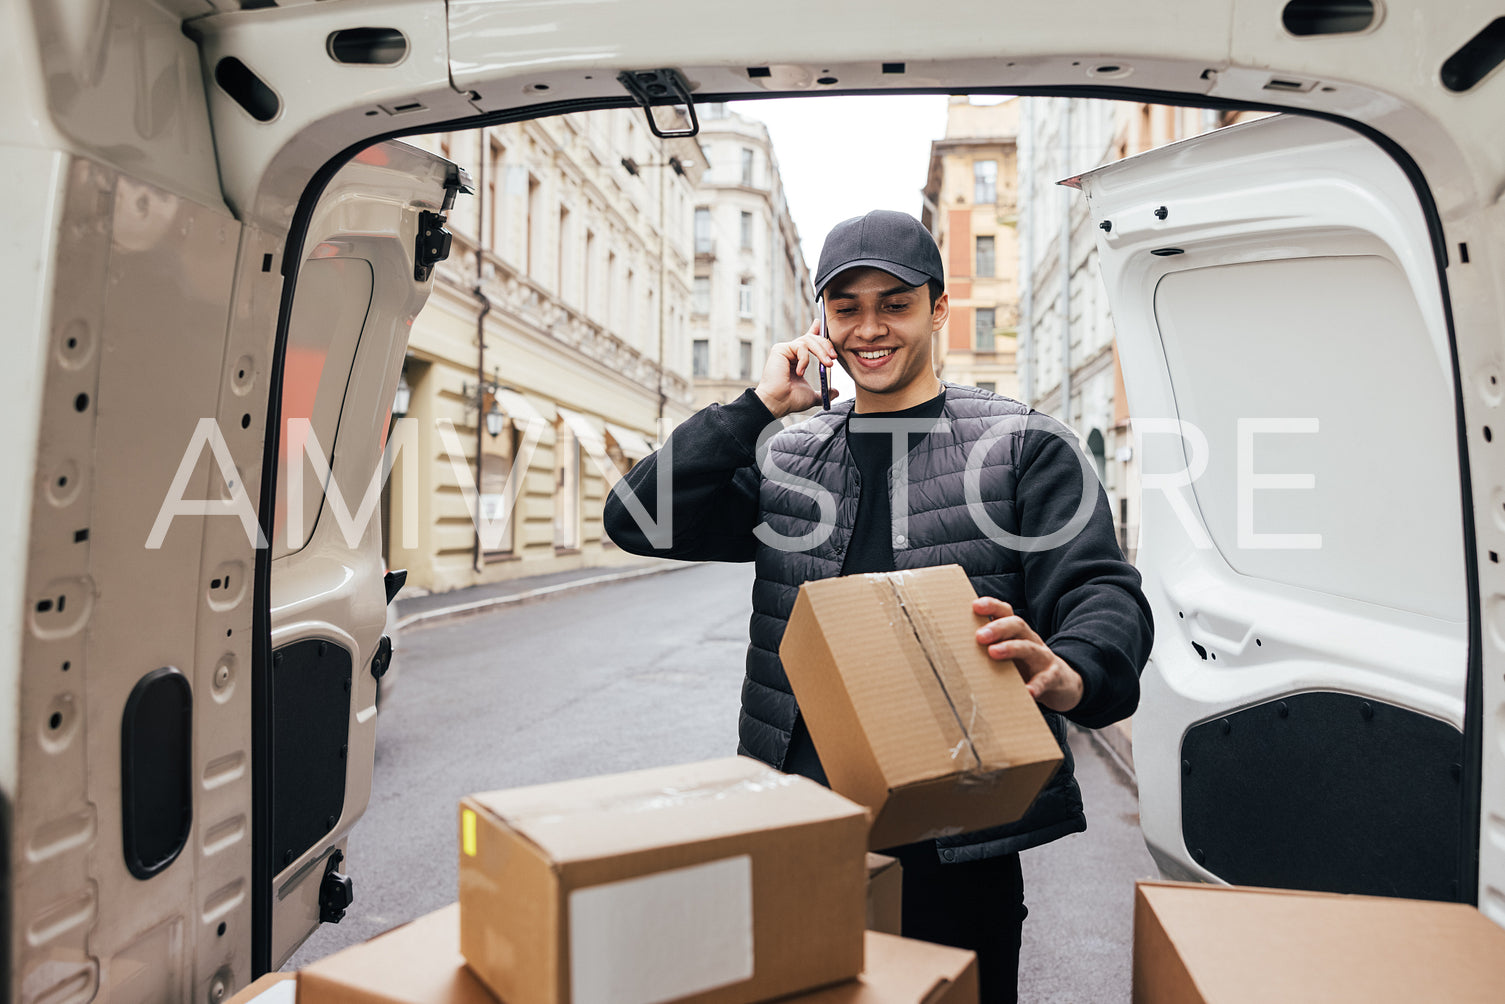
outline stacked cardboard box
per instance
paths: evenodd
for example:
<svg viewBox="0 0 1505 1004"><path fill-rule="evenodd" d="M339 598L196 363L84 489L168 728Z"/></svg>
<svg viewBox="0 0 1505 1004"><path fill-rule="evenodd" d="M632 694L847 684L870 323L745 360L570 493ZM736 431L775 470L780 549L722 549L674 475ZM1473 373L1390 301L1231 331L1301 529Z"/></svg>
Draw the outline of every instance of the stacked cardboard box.
<svg viewBox="0 0 1505 1004"><path fill-rule="evenodd" d="M959 565L821 580L802 585L779 654L832 788L874 812L869 847L880 849L1017 821L1060 764L1062 752L1012 663L992 660L974 636L987 619L971 613L975 593Z"/></svg>
<svg viewBox="0 0 1505 1004"><path fill-rule="evenodd" d="M460 901L456 906L312 965L299 976L299 1004L366 1004L422 1001L426 1004L650 1004L662 1001L743 1004L777 998L832 1004L974 1001L977 993L973 954L863 930L865 925L897 933L900 921L900 868L893 859L869 858L865 852L1017 820L1059 765L1062 753L1011 663L994 662L975 641L974 592L960 567L822 581L803 586L780 652L834 791L740 758L470 796L460 806Z"/></svg>
<svg viewBox="0 0 1505 1004"><path fill-rule="evenodd" d="M1362 1001L1368 1004L1413 1004L1420 1001L1499 1002L1505 994L1505 931L1468 904L1183 883L1143 882L1137 884L1134 923L1133 1000L1142 1004L1263 1004L1270 1001Z"/></svg>
<svg viewBox="0 0 1505 1004"><path fill-rule="evenodd" d="M854 977L862 970L867 816L861 807L804 778L785 775L749 758L735 758L470 796L462 802L460 878L461 950L477 974L506 1004L539 1004L683 1000L744 1004Z"/></svg>
<svg viewBox="0 0 1505 1004"><path fill-rule="evenodd" d="M498 1004L459 953L459 908L453 905L310 965L299 973L298 1004ZM866 969L858 978L782 1000L783 1004L976 1004L978 983L973 953L868 931L866 938Z"/></svg>

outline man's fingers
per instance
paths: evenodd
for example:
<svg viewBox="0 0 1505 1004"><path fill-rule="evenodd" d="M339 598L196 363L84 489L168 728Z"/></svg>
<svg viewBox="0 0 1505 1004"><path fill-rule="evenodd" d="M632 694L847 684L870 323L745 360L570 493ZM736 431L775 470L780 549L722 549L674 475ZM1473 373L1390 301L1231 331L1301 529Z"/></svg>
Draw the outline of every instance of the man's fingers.
<svg viewBox="0 0 1505 1004"><path fill-rule="evenodd" d="M973 602L973 609L974 613L994 618L1006 617L1013 614L1013 609L1011 605L995 597L978 597Z"/></svg>
<svg viewBox="0 0 1505 1004"><path fill-rule="evenodd" d="M989 656L997 660L1013 660L1026 681L1047 670L1053 665L1053 655L1043 643L1020 639L1011 639L990 644L987 649Z"/></svg>
<svg viewBox="0 0 1505 1004"><path fill-rule="evenodd" d="M795 349L798 359L795 369L796 375L803 376L807 367L810 354L810 350L801 342L795 342Z"/></svg>
<svg viewBox="0 0 1505 1004"><path fill-rule="evenodd" d="M1015 638L1021 638L1037 642L1042 640L1021 617L1011 615L992 621L977 630L976 635L978 642L983 644Z"/></svg>

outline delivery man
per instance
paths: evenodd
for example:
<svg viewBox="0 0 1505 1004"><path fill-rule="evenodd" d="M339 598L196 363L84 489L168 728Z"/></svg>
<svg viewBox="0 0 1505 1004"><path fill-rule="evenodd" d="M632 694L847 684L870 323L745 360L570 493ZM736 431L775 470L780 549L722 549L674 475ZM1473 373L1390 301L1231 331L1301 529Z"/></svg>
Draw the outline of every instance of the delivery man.
<svg viewBox="0 0 1505 1004"><path fill-rule="evenodd" d="M954 563L963 566L977 592L974 611L992 619L976 635L993 659L1013 661L1066 753L1061 770L1017 823L895 849L903 864L903 934L977 951L984 1001L1015 1000L1024 905L1019 852L1086 828L1063 719L1100 729L1133 713L1152 639L1151 615L1136 572L1118 546L1106 498L1067 428L1008 398L936 379L933 347L950 311L939 250L924 226L903 212L875 211L835 226L821 251L815 283L827 322L824 339L819 318L802 337L774 345L757 386L726 406L710 405L679 426L662 450L635 466L605 504L605 527L613 541L629 552L693 560L757 562L740 725L740 752L825 783L822 766L779 661L778 648L801 583L819 578ZM805 375L811 365L842 366L856 383L855 397L786 430L779 420L821 402ZM662 524L657 506L660 473L672 479L672 513ZM630 491L639 504L628 507L621 491Z"/></svg>

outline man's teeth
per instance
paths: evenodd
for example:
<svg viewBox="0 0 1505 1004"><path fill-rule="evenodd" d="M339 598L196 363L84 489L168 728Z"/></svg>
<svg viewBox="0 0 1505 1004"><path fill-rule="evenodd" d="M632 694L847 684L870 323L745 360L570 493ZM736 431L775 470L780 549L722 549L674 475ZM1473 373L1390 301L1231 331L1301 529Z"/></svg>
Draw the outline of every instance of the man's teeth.
<svg viewBox="0 0 1505 1004"><path fill-rule="evenodd" d="M892 353L894 349L886 349L867 351L857 351L855 354L860 358L872 360L882 358Z"/></svg>

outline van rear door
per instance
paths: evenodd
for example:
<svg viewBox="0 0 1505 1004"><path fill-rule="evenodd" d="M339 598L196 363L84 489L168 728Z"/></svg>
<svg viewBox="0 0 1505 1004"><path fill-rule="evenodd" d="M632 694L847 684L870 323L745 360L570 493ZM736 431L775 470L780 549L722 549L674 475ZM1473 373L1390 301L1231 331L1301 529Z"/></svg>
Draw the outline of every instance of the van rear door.
<svg viewBox="0 0 1505 1004"><path fill-rule="evenodd" d="M257 882L253 958L256 971L279 968L320 923L339 920L353 892L345 839L368 802L373 770L378 681L392 650L384 632L387 597L379 510L391 409L413 320L429 296L434 266L449 250L441 216L468 182L453 164L401 142L384 142L359 153L333 176L309 217L285 333L276 441L275 518L270 550L270 658L258 669L255 850Z"/></svg>
<svg viewBox="0 0 1505 1004"><path fill-rule="evenodd" d="M1442 899L1472 899L1478 776L1465 753L1465 714L1470 614L1455 369L1437 260L1418 196L1403 169L1374 142L1341 126L1312 118L1277 116L1224 129L1103 167L1072 181L1087 197L1115 319L1144 490L1139 562L1158 628L1133 731L1144 834L1157 863L1168 876L1246 884Z"/></svg>

